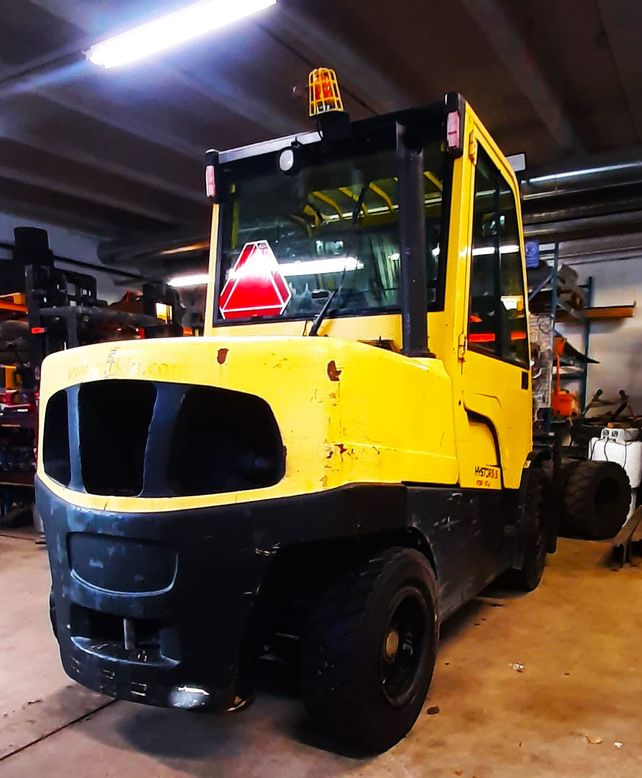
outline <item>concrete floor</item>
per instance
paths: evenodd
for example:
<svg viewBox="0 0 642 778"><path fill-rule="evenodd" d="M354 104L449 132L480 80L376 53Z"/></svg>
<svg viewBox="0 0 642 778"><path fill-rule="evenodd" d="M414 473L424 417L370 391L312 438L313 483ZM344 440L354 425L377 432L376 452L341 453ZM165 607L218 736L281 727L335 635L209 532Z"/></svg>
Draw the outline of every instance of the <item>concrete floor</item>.
<svg viewBox="0 0 642 778"><path fill-rule="evenodd" d="M307 730L300 706L278 682L243 714L220 716L161 710L105 699L70 682L62 672L48 622L47 605L49 578L45 552L26 534L20 537L0 535L0 775L4 778L25 778L42 774L50 778L93 777L242 776L413 776L485 778L604 776L637 777L642 775L642 684L640 676L642 645L642 567L612 572L604 564L607 545L563 539L537 593L509 599L500 591L488 592L446 624L437 669L426 707L439 706L439 714L421 716L409 737L380 758L362 759L350 753L337 753ZM523 673L510 666L523 663Z"/></svg>

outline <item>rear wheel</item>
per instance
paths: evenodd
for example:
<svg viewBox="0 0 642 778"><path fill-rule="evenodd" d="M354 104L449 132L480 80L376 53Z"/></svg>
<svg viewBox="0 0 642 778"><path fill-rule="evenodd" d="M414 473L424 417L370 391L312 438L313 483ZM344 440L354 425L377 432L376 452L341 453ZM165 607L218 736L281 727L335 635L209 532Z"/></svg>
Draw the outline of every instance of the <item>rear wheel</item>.
<svg viewBox="0 0 642 778"><path fill-rule="evenodd" d="M618 464L614 462L581 461L574 469L569 476L565 487L563 499L567 526L572 533L584 538L600 540L613 538L624 524L629 510L631 498L631 487L626 471Z"/></svg>
<svg viewBox="0 0 642 778"><path fill-rule="evenodd" d="M423 705L433 673L437 644L437 587L432 569L423 555L412 549L395 548L382 552L333 582L320 597L310 616L303 642L301 689L306 710L315 725L327 733L373 752L385 751L405 736L412 727Z"/></svg>

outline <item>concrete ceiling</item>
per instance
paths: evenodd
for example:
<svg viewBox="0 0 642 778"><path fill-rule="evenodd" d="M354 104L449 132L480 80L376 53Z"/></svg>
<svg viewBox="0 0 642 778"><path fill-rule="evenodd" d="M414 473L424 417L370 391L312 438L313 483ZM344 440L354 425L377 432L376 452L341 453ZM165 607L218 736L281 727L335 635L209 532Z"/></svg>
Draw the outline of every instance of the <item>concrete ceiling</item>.
<svg viewBox="0 0 642 778"><path fill-rule="evenodd" d="M348 109L354 119L440 99L445 91L460 90L473 105L507 153L525 151L530 165L568 160L569 156L625 149L642 143L642 58L638 35L642 27L642 3L625 0L430 0L324 0L318 3L280 0L278 6L176 51L122 70L102 71L86 62L82 53L92 42L186 2L163 0L3 0L0 33L0 210L37 218L112 239L170 236L180 229L206 234L207 208L203 195L203 152L210 147L224 149L307 128L306 105L292 96L292 87L304 84L310 68L323 63L337 68Z"/></svg>

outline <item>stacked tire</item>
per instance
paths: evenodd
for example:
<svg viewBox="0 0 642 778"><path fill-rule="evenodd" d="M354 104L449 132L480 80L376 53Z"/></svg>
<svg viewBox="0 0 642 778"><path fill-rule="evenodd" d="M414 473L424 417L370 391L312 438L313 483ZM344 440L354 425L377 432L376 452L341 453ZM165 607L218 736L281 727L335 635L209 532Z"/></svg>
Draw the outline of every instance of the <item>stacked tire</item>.
<svg viewBox="0 0 642 778"><path fill-rule="evenodd" d="M577 461L568 463L564 466L562 478L562 493L565 533L581 538L597 540L611 539L617 534L625 522L629 511L631 499L631 487L626 471L616 462Z"/></svg>

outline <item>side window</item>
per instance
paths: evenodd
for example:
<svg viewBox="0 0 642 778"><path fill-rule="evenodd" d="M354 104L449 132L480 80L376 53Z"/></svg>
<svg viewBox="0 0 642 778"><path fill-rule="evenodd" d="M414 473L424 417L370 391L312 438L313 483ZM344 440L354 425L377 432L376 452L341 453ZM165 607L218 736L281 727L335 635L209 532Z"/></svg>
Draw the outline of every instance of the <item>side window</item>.
<svg viewBox="0 0 642 778"><path fill-rule="evenodd" d="M439 150L439 156L435 155L432 148L428 147L424 151L424 191L426 226L426 259L427 281L427 302L430 309L434 309L438 303L441 275L444 269L443 264L440 260L441 246L442 209L444 164L444 155Z"/></svg>
<svg viewBox="0 0 642 778"><path fill-rule="evenodd" d="M468 341L471 349L499 357L501 336L499 298L499 241L497 173L488 157L479 149L475 178L471 271L470 278L470 297Z"/></svg>
<svg viewBox="0 0 642 778"><path fill-rule="evenodd" d="M500 233L500 275L501 299L506 325L504 341L505 347L501 356L509 361L529 367L529 344L527 334L525 294L516 205L514 194L503 178L500 176L499 208L502 225Z"/></svg>
<svg viewBox="0 0 642 778"><path fill-rule="evenodd" d="M479 148L475 179L468 343L471 349L526 366L529 364L525 298L516 205L513 193L503 177L485 152Z"/></svg>

